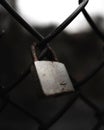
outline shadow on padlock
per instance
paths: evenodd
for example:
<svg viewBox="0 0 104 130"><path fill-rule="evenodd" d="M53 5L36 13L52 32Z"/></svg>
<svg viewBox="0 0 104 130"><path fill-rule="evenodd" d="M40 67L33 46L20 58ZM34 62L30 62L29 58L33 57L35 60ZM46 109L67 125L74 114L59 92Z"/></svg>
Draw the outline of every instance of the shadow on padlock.
<svg viewBox="0 0 104 130"><path fill-rule="evenodd" d="M72 83L70 79L67 71L63 63L58 62L56 57L55 57L53 52L51 48L48 48L51 56L52 56L52 61L43 60L39 61L37 57L35 48L32 44L32 54L34 58L34 64L31 69L32 69L32 73L35 81L36 92L37 90L38 95L43 96L57 96L65 94L68 94L75 91L74 90ZM53 60L54 58L54 62Z"/></svg>

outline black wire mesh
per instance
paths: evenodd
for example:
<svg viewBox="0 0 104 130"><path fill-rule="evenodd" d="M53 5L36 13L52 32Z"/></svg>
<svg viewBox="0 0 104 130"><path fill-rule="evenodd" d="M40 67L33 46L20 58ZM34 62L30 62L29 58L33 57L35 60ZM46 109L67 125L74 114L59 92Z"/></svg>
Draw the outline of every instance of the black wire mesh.
<svg viewBox="0 0 104 130"><path fill-rule="evenodd" d="M46 130L53 126L55 122L57 122L72 106L79 98L93 110L95 114L97 121L95 125L92 129L95 130L100 130L101 127L104 126L104 121L103 117L104 111L100 110L99 107L87 98L80 92L80 88L85 84L103 68L104 64L104 62L102 62L98 67L90 72L89 75L85 77L82 81L78 82L74 82L73 78L71 77L76 91L70 95L73 97L62 107L60 111L56 112L58 113L46 123L45 123L36 116L34 115L23 107L10 100L9 96L9 92L21 83L31 72L31 68L32 62L26 70L15 83L11 85L4 89L2 85L0 91L0 96L3 101L2 105L0 109L0 112L2 112L7 105L8 103L15 107L26 114L28 116L36 121L39 125L39 130ZM21 25L35 37L38 41L37 47L40 51L39 59L43 59L47 54L48 49L50 42L68 26L77 16L80 12L82 12L86 19L93 29L104 42L104 36L102 33L95 24L92 19L89 15L85 9L86 4L87 6L88 0L81 0L77 9L61 24L53 31L50 33L45 37L42 36L37 30L32 28L24 19L20 17L20 15L16 13L14 9L4 0L0 0L0 4L18 21ZM1 37L3 33L0 35L0 37Z"/></svg>

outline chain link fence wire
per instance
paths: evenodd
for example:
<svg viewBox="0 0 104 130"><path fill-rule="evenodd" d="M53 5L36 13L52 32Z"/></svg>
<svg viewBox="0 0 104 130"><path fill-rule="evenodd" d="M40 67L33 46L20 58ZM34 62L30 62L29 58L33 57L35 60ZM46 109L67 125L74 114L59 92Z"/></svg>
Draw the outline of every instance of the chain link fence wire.
<svg viewBox="0 0 104 130"><path fill-rule="evenodd" d="M71 94L72 98L58 111L54 117L50 119L47 123L44 123L41 119L34 115L23 107L12 101L9 97L9 92L19 85L31 72L31 66L33 63L30 64L24 73L20 76L18 80L14 83L6 88L2 88L4 87L2 85L0 91L0 96L2 100L2 104L0 109L0 113L1 112L6 108L8 104L10 104L24 113L29 117L36 121L39 125L39 130L47 130L53 126L58 120L62 118L62 117L72 106L78 99L80 99L88 106L94 111L96 120L95 126L93 126L92 130L100 130L104 124L104 118L103 120L104 113L104 109L103 111L94 103L90 100L84 95L80 92L81 87L83 86L91 79L103 68L104 64L104 62L102 62L97 68L92 70L84 79L78 82L75 81L71 75L70 76L73 82L73 83L75 90L76 91ZM88 0L81 0L79 1L79 5L71 15L54 30L45 37L40 34L37 30L32 28L16 11L12 8L6 0L0 0L0 4L6 9L17 22L21 24L22 28L23 27L31 34L37 39L37 47L40 51L39 58L39 60L42 60L47 54L48 48L49 50L50 42L59 34L77 17L80 12L82 12L84 16L90 25L96 33L101 39L103 42L104 40L104 36L103 34L96 25L88 13L85 8L88 2ZM4 32L3 31L0 35L1 38L3 34L4 36Z"/></svg>

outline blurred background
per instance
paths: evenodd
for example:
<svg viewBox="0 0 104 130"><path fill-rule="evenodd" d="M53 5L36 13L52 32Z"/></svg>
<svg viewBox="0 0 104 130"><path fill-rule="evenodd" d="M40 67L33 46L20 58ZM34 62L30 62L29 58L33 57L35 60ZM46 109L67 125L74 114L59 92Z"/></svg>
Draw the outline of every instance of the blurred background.
<svg viewBox="0 0 104 130"><path fill-rule="evenodd" d="M67 0L63 1L56 0L58 1L52 0L54 1L43 0L45 1L37 0L32 0L28 1L22 0L18 0L17 3L17 8L20 14L29 22L34 25L34 24L40 26L38 25L43 26L41 25L48 26L49 24L53 24L57 25L61 23L76 9L78 5L78 1L76 0L71 1ZM90 0L88 5L86 7L87 11L89 12L91 16L96 18L101 16L102 18L104 17L103 14L104 10L103 6L104 2L103 0L98 1L96 0ZM89 28L85 19L82 14L81 12L76 19L66 28L67 31L74 32L83 31L81 30L89 29Z"/></svg>
<svg viewBox="0 0 104 130"><path fill-rule="evenodd" d="M82 14L81 12L65 30L56 37L50 44L55 51L59 61L64 63L67 68L69 74L73 77L76 82L81 81L103 62L104 52L104 45L103 41L99 38L89 25ZM30 46L36 39L23 28L0 4L0 34L5 33L0 38L0 84L3 88L7 88L15 82L28 67L32 61ZM36 28L41 34L45 36L54 29L61 23L75 10L78 5L78 0L63 0L65 1L53 0L50 1L46 0L42 1L38 0L7 0L14 9L34 28ZM35 90L35 80L30 73L24 80L9 93L9 98L16 103L24 108L37 117L45 123L46 123L56 115L58 111L64 107L73 97L71 94L57 97L41 98L37 99L37 94ZM95 113L92 108L87 105L84 101L78 98L76 102L72 106L56 123L49 128L51 130L84 130L92 130L95 125L96 125L97 121L95 117ZM12 105L8 104L3 110L0 114L0 129L3 130L38 130L39 124L35 121L19 110ZM91 101L96 104L99 109L103 111L104 109L104 69L102 68L95 76L84 85L81 87L80 91L83 95ZM104 33L104 7L103 9L104 1L102 0L90 0L86 8L86 9L100 30ZM0 106L2 107L3 103L3 99L0 99ZM104 130L104 126L100 126L98 130Z"/></svg>

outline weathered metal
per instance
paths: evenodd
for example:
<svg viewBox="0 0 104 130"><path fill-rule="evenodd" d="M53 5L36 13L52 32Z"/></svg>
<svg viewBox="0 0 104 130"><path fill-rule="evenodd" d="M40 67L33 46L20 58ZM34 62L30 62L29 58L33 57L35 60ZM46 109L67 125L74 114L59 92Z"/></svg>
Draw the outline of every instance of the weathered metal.
<svg viewBox="0 0 104 130"><path fill-rule="evenodd" d="M66 69L64 65L65 64L60 63L60 62L44 61L35 61L34 63L37 73L42 89L43 93L47 96L59 94L66 92L70 92L75 90L74 89L71 81L69 77Z"/></svg>

